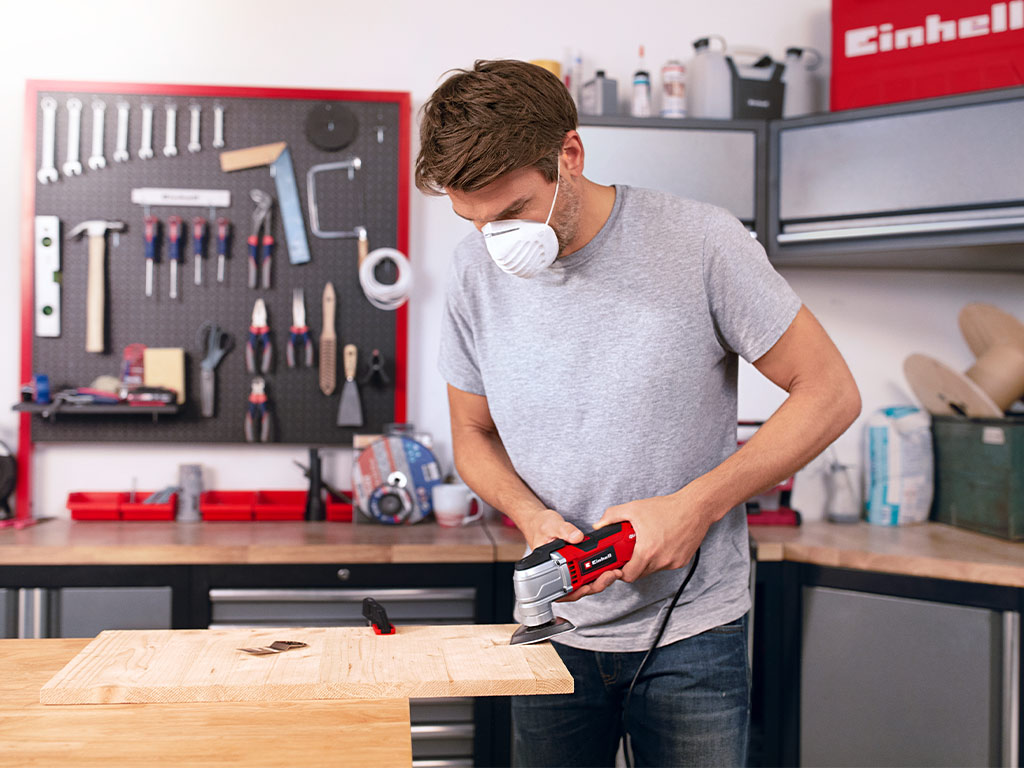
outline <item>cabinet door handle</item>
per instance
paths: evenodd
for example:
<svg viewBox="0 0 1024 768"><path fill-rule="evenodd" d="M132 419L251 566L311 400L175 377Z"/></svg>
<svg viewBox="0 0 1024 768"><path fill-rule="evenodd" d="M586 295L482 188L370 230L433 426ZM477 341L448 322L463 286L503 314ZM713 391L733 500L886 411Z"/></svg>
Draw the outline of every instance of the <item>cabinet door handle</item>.
<svg viewBox="0 0 1024 768"><path fill-rule="evenodd" d="M941 233L954 233L964 231L995 229L1024 226L1024 216L1012 216L972 219L952 219L941 221L935 221L848 227L837 226L816 230L780 233L777 237L777 243L782 244L883 237L916 234Z"/></svg>
<svg viewBox="0 0 1024 768"><path fill-rule="evenodd" d="M1003 695L1002 718L1002 764L1007 765L1019 765L1020 721L1020 670L1019 666L1021 653L1021 613L1006 610L1003 614L1002 687Z"/></svg>

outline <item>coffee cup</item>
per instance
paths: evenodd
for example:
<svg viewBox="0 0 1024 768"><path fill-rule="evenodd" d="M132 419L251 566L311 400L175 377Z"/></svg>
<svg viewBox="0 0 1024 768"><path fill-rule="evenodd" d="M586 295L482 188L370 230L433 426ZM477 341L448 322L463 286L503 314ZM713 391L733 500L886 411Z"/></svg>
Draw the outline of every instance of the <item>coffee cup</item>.
<svg viewBox="0 0 1024 768"><path fill-rule="evenodd" d="M439 524L444 527L459 527L481 518L483 514L483 504L479 497L475 494L464 484L440 484L433 487L432 492L433 511ZM471 515L471 509L475 504L476 510Z"/></svg>

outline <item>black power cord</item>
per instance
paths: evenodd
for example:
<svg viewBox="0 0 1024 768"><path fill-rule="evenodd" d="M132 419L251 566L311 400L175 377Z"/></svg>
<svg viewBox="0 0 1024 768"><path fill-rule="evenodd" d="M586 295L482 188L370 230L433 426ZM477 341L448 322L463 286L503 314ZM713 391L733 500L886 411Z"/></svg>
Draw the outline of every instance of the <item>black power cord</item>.
<svg viewBox="0 0 1024 768"><path fill-rule="evenodd" d="M695 552L690 568L669 605L653 643L642 660L631 682L624 702L622 715L624 755L625 761L628 768L633 768L632 750L627 725L627 718L631 696L635 685L640 675L650 658L657 648L659 642L666 628L673 610L686 587L694 574L700 558L700 547Z"/></svg>

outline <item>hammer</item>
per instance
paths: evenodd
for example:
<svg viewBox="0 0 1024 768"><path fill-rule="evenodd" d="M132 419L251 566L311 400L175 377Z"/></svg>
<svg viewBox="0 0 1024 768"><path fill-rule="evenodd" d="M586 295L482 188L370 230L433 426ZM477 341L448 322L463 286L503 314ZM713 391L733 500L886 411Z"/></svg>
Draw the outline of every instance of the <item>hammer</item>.
<svg viewBox="0 0 1024 768"><path fill-rule="evenodd" d="M80 238L83 233L88 233L89 247L87 298L86 352L103 353L105 349L105 235L107 230L122 231L126 228L125 223L120 221L90 220L77 225L68 235L72 238Z"/></svg>

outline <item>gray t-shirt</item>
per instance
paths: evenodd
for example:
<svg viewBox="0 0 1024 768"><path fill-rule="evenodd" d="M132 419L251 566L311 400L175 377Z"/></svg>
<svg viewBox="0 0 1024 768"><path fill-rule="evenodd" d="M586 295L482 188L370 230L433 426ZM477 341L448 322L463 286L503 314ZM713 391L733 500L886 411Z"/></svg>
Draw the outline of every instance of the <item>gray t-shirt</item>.
<svg viewBox="0 0 1024 768"><path fill-rule="evenodd" d="M715 467L736 450L738 353L751 362L765 354L788 328L802 303L769 263L762 248L735 217L720 208L645 189L617 186L614 208L602 229L583 249L561 259L538 277L525 279L503 273L490 258L480 233L472 233L457 246L451 266L441 338L439 368L445 379L456 388L487 397L490 412L516 472L544 504L587 532L609 506L674 492ZM661 643L665 645L739 618L749 609L749 553L745 510L738 506L711 527L703 542L699 566L676 607ZM619 581L601 593L569 603L554 603L555 614L573 621L578 630L556 638L567 645L599 651L638 651L650 647L663 611L686 573L686 569L657 572L632 584Z"/></svg>

